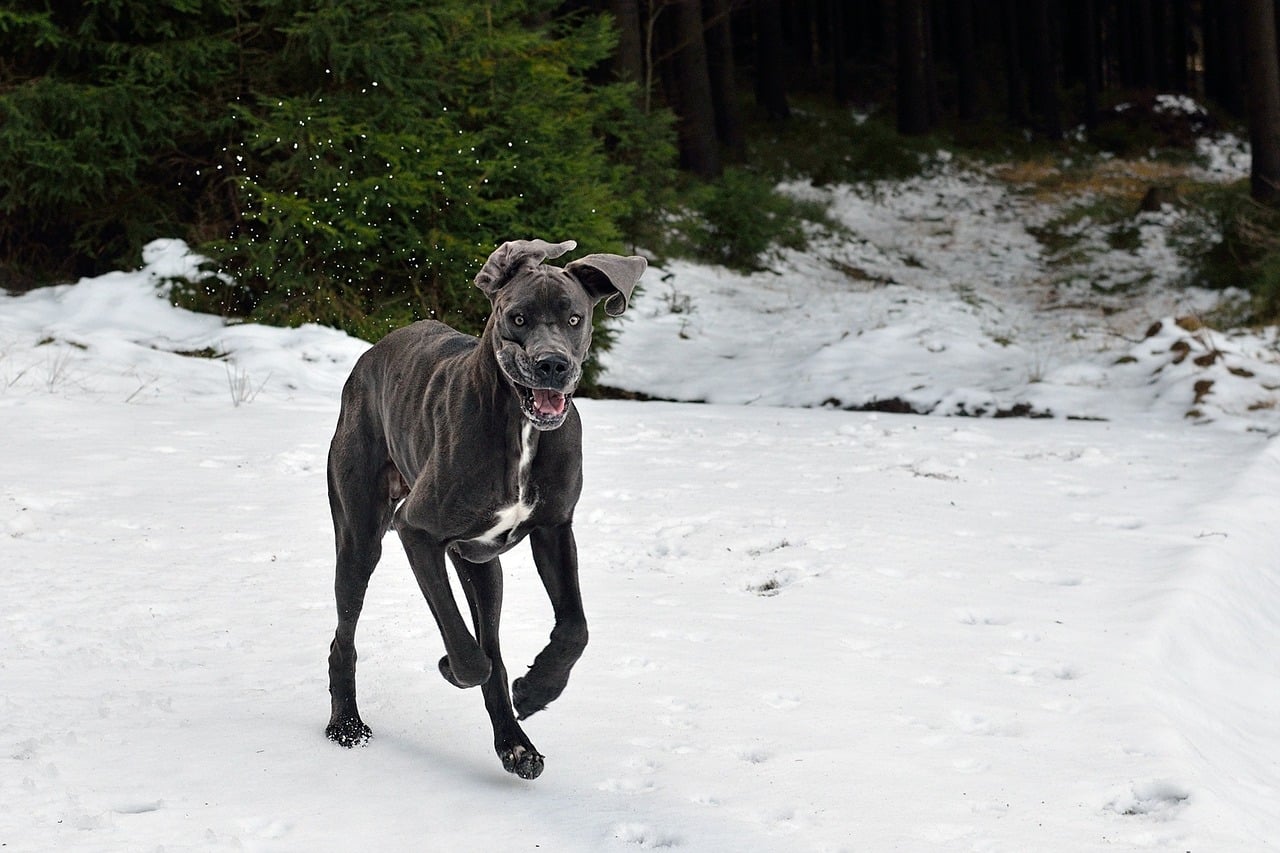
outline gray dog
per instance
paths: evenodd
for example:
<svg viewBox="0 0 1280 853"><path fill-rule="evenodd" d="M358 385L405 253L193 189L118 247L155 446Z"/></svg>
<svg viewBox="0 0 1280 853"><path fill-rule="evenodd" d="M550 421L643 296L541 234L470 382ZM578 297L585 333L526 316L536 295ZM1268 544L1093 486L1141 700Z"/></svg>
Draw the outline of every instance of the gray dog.
<svg viewBox="0 0 1280 853"><path fill-rule="evenodd" d="M545 761L517 723L559 697L589 637L580 595L572 519L582 486L581 423L571 400L590 344L593 306L603 299L609 315L621 315L647 263L643 258L593 253L559 268L542 263L577 247L575 242L521 241L506 242L490 256L474 280L493 305L480 340L433 321L423 321L390 333L360 358L344 388L339 419L328 457L328 488L337 548L335 591L338 622L328 661L332 710L326 736L347 748L363 743L372 735L356 709L354 635L370 577L380 557L384 534L394 525L441 634L446 652L438 668L450 683L463 688L480 685L504 769L528 780L540 775ZM555 624L548 644L510 691L497 637L503 588L499 556L528 536L538 572L553 605ZM451 592L444 555L449 554L467 597L475 630L473 638Z"/></svg>

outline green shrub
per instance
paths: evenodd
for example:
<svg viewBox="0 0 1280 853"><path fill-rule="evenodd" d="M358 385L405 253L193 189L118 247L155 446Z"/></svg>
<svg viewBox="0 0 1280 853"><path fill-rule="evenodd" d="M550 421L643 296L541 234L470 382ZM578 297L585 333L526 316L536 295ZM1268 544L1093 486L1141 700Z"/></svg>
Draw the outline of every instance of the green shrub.
<svg viewBox="0 0 1280 853"><path fill-rule="evenodd" d="M1218 126L1215 119L1201 107L1186 100L1148 93L1126 92L1123 100L1102 110L1095 125L1088 130L1089 143L1098 150L1126 157L1144 156L1156 151L1161 159L1184 162L1194 159L1197 141Z"/></svg>
<svg viewBox="0 0 1280 853"><path fill-rule="evenodd" d="M910 177L922 173L940 144L936 137L902 137L891 124L877 116L865 117L846 107L832 107L801 100L788 121L753 124L749 134L749 161L762 171L782 179L807 179L818 185Z"/></svg>
<svg viewBox="0 0 1280 853"><path fill-rule="evenodd" d="M776 191L772 180L743 168L730 168L714 183L695 185L688 190L672 224L672 236L666 250L746 272L761 270L771 252L779 248L802 249L807 243L807 224L818 224L830 228L835 226L826 217L824 206L818 203L797 201Z"/></svg>
<svg viewBox="0 0 1280 853"><path fill-rule="evenodd" d="M1251 295L1248 303L1233 321L1251 324L1274 323L1280 321L1280 211L1258 203L1250 197L1248 181L1241 181L1230 185L1202 187L1187 195L1187 200L1192 214L1178 231L1178 244L1181 252L1192 264L1191 283L1216 289L1241 288Z"/></svg>
<svg viewBox="0 0 1280 853"><path fill-rule="evenodd" d="M935 139L901 138L892 127L879 119L856 115L850 108L836 108L801 100L786 122L755 120L748 131L748 167L729 167L716 182L689 184L664 206L672 213L661 221L650 220L649 228L639 230L650 247L661 253L695 258L745 272L761 270L778 248L803 249L815 227L828 230L837 228L822 203L795 200L776 191L776 183L786 180L807 180L819 186L834 183L901 178L922 173L937 145Z"/></svg>

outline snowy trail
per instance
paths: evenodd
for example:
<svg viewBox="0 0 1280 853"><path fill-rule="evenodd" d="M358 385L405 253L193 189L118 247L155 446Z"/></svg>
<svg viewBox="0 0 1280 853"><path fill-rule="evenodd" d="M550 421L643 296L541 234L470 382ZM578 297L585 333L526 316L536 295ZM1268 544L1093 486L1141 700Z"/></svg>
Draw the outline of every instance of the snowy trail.
<svg viewBox="0 0 1280 853"><path fill-rule="evenodd" d="M1068 198L1049 204L978 171L947 168L909 181L816 188L800 182L782 187L788 193L824 203L848 232L818 239L804 251L779 251L767 269L749 275L676 259L654 266L646 276L634 308L621 318L617 342L601 356L603 383L669 400L812 407L861 408L887 403L937 415L985 415L1018 412L1107 419L1158 414L1280 434L1280 338L1276 329L1203 331L1198 323L1233 295L1186 286L1186 264L1172 248L1179 213L1171 209L1134 219L1140 244L1132 249L1108 249L1104 233L1093 235L1092 248L1070 266L1048 256L1031 230L1060 214Z"/></svg>
<svg viewBox="0 0 1280 853"><path fill-rule="evenodd" d="M1274 564L1276 535L1262 523L1280 488L1275 452L1260 437L1146 421L1114 423L929 419L821 411L584 401L588 481L577 524L592 642L564 697L526 727L548 759L547 773L532 785L505 775L493 754L479 694L448 687L433 670L441 644L393 535L371 589L360 633L362 709L376 736L368 748L347 753L327 743L324 659L332 629L331 548L322 463L336 408L324 397L264 398L237 408L214 396L148 399L12 391L0 397L6 456L0 486L0 594L7 603L0 643L0 842L15 850L415 850L1139 850L1263 850L1280 832L1280 806L1262 789L1277 743L1258 736L1244 758L1220 721L1262 736L1280 674L1249 648L1248 614L1228 606L1205 613L1189 595L1215 566ZM543 645L551 613L523 546L508 557L504 641L513 674ZM1231 709L1196 700L1222 655L1237 661L1221 683L1236 692ZM1274 632L1275 586L1236 585L1239 600L1254 596ZM1203 617L1198 631L1172 631L1191 607Z"/></svg>

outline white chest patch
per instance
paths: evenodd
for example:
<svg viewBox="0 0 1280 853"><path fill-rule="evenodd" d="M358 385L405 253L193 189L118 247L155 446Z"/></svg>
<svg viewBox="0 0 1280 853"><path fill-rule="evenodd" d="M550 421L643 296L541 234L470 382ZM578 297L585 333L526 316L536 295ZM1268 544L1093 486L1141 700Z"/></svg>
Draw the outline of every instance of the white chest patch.
<svg viewBox="0 0 1280 853"><path fill-rule="evenodd" d="M533 504L526 501L526 495L529 473L533 459L533 448L532 443L533 425L527 422L522 426L521 439L521 449L517 475L517 497L515 502L495 512L494 522L490 528L474 540L492 545L514 530L531 516L534 508Z"/></svg>

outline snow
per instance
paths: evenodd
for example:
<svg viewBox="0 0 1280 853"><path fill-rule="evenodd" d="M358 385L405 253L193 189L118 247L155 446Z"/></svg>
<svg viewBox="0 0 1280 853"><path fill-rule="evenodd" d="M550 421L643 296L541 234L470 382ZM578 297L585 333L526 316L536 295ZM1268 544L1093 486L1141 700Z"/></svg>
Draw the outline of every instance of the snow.
<svg viewBox="0 0 1280 853"><path fill-rule="evenodd" d="M782 188L797 197L824 200L848 233L820 236L809 252L781 251L772 269L748 275L678 260L653 268L642 284L645 297L623 319L619 342L603 357L605 383L667 399L721 403L859 408L900 400L914 411L948 415L1025 411L1077 418L1127 417L1157 411L1167 416L1220 421L1244 429L1280 432L1280 348L1275 331L1222 333L1200 329L1200 317L1235 295L1182 286L1186 271L1170 244L1170 230L1184 214L1168 208L1135 218L1136 248L1112 250L1099 226L1082 223L1084 263L1051 265L1031 231L1061 210L984 173L945 163L930 175L903 181L817 188L796 182ZM1149 339L1153 321L1161 321L1162 334ZM1216 354L1208 364L1195 363L1206 350ZM1183 346L1197 350L1191 359L1178 357ZM1195 391L1200 381L1212 382L1209 393Z"/></svg>
<svg viewBox="0 0 1280 853"><path fill-rule="evenodd" d="M1045 214L987 179L947 167L901 190L791 189L829 194L853 236L750 277L677 262L651 271L604 364L608 383L690 403L581 400L588 477L576 524L592 640L563 698L524 724L548 765L532 784L501 771L478 692L453 689L434 670L442 645L393 535L371 586L359 636L362 712L376 734L367 747L345 752L327 741L326 654L334 623L324 460L342 381L365 344L328 329L231 325L169 306L163 280L196 260L174 240L149 246L145 268L0 299L0 599L0 845L16 850L191 850L922 851L1269 850L1280 835L1280 581L1275 573L1280 492L1275 331L1223 334L1186 320L1218 297L1166 287L1177 270L1155 268L1150 291L1103 316L1077 281L1051 281L1026 228ZM511 671L532 660L551 627L550 610L524 546L508 555L503 639ZM920 417L841 408L894 397L938 415L1027 407L1052 418ZM1162 228L1141 237L1159 265Z"/></svg>

